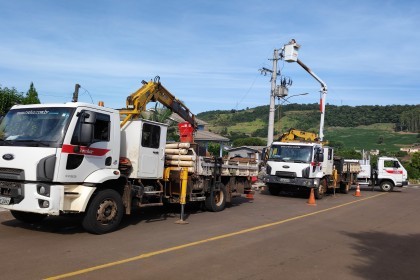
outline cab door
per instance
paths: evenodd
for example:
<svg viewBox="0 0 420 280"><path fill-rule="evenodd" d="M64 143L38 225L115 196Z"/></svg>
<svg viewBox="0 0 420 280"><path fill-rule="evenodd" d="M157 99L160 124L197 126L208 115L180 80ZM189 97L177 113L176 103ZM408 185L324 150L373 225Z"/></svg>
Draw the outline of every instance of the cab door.
<svg viewBox="0 0 420 280"><path fill-rule="evenodd" d="M118 150L112 149L112 144L114 140L111 136L111 120L109 114L91 109L79 111L77 115L78 117L71 136L67 138L62 147L61 154L59 158L59 166L58 181L65 182L83 182L89 175L98 170L112 168L117 168Z"/></svg>
<svg viewBox="0 0 420 280"><path fill-rule="evenodd" d="M384 160L384 167L383 169L384 173L384 177L392 178L394 181L399 183L403 181L403 172L404 174L402 167L398 161L392 159L390 160Z"/></svg>
<svg viewBox="0 0 420 280"><path fill-rule="evenodd" d="M139 166L137 176L139 178L159 178L159 179L163 177L164 163L164 150L166 142L166 134L167 126L161 126L155 123L143 122L141 132L141 137L139 153L139 160L138 158Z"/></svg>

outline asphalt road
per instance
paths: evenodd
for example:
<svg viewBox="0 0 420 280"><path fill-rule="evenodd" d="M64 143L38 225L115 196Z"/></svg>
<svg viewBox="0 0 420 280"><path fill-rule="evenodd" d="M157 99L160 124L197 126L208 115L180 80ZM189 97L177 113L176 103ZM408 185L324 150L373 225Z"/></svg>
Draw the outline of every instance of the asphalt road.
<svg viewBox="0 0 420 280"><path fill-rule="evenodd" d="M179 218L178 209L151 208L140 211L125 219L119 231L100 236L85 233L79 224L79 218L59 217L48 218L41 225L26 225L13 219L8 211L0 211L1 279L189 279L418 279L420 272L420 188L414 186L387 193L362 189L362 197L355 197L351 194L335 194L318 201L316 206L306 205L307 198L285 194L280 196L270 196L263 190L256 194L254 201L238 197L232 206L219 213L202 212L198 207L188 207L187 212L187 225L174 224Z"/></svg>

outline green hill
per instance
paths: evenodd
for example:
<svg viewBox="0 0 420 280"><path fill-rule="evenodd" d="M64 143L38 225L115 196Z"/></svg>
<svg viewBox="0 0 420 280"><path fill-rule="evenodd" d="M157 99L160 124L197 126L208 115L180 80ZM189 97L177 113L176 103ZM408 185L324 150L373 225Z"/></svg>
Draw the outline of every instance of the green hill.
<svg viewBox="0 0 420 280"><path fill-rule="evenodd" d="M404 146L409 146L420 141L418 135L420 128L420 105L360 106L353 107L349 106L343 106L327 105L325 120L325 138L337 147L352 149L364 149L368 150L375 149L391 152L395 152ZM210 111L201 113L196 116L207 122L210 130L228 137L232 140L243 137L257 137L265 140L267 136L269 106L260 106L244 110ZM319 104L288 104L281 107L275 114L275 134L279 136L279 132L285 132L292 128L319 133Z"/></svg>

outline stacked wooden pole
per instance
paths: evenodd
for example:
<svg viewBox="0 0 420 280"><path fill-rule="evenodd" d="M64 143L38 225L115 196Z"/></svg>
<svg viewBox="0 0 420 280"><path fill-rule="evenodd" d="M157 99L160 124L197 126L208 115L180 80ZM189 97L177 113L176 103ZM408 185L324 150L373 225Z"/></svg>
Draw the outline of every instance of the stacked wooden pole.
<svg viewBox="0 0 420 280"><path fill-rule="evenodd" d="M190 143L172 143L166 144L165 151L165 166L174 167L188 167L188 172L194 172L196 159L196 156L190 148Z"/></svg>

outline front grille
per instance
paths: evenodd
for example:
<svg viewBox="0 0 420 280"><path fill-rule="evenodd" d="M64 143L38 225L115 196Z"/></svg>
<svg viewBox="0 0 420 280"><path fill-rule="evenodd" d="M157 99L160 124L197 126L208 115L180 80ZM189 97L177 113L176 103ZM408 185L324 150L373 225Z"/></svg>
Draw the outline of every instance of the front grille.
<svg viewBox="0 0 420 280"><path fill-rule="evenodd" d="M8 168L4 168L0 167L0 173L4 173L15 174L19 175L19 174L24 171L22 169Z"/></svg>
<svg viewBox="0 0 420 280"><path fill-rule="evenodd" d="M0 168L0 179L19 180L24 180L25 178L24 170L20 169L10 168Z"/></svg>
<svg viewBox="0 0 420 280"><path fill-rule="evenodd" d="M276 171L275 175L279 177L295 178L296 178L296 173L294 172L278 171Z"/></svg>
<svg viewBox="0 0 420 280"><path fill-rule="evenodd" d="M0 194L1 196L10 197L12 198L12 203L18 203L23 200L24 196L23 191L23 184L19 183L20 182L4 181L0 181Z"/></svg>

